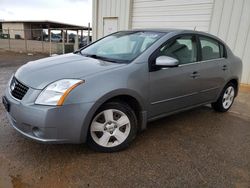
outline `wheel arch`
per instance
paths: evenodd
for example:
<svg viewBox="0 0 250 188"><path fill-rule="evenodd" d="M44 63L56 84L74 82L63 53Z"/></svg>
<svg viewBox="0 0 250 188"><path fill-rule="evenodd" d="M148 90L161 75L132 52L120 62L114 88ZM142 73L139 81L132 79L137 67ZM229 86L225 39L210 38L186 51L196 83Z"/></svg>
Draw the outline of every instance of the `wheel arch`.
<svg viewBox="0 0 250 188"><path fill-rule="evenodd" d="M219 98L221 93L226 86L227 84L232 83L236 86L236 97L238 95L239 87L240 83L239 85L239 79L235 77L233 77L231 78L226 81L224 86L222 87L221 88L216 98L216 100Z"/></svg>
<svg viewBox="0 0 250 188"><path fill-rule="evenodd" d="M119 89L121 90L117 90L107 93L98 99L93 105L86 116L86 117L81 130L81 142L85 142L86 140L89 129L89 126L97 110L104 104L111 101L120 101L128 104L135 112L138 119L138 127L139 131L146 129L147 116L146 105L142 97L135 92L131 90L125 89Z"/></svg>
<svg viewBox="0 0 250 188"><path fill-rule="evenodd" d="M235 85L236 87L236 95L235 96L239 95L238 94L240 84L239 83L239 79L237 78L233 78L229 80L226 85L229 83L231 83Z"/></svg>

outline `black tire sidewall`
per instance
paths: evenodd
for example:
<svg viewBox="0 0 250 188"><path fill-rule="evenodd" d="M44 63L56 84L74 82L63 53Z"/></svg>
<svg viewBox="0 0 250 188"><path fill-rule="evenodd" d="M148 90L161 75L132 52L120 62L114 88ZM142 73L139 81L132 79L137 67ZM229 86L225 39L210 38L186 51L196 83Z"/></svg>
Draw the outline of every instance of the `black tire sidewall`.
<svg viewBox="0 0 250 188"><path fill-rule="evenodd" d="M137 131L137 119L135 114L132 108L128 105L124 103L120 102L109 102L100 107L97 111L93 117L91 122L89 126L87 142L88 146L96 151L101 152L114 152L122 150L128 147L129 145L134 139L136 135ZM130 132L126 140L122 143L114 147L104 147L97 144L93 139L90 133L90 127L95 116L101 112L108 109L116 109L121 111L125 114L126 114L130 121L130 125L131 127Z"/></svg>

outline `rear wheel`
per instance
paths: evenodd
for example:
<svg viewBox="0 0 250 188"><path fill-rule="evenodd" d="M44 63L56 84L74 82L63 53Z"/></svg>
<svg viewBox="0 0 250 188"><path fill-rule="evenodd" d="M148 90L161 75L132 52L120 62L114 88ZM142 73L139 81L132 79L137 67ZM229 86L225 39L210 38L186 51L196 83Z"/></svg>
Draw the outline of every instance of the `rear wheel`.
<svg viewBox="0 0 250 188"><path fill-rule="evenodd" d="M223 90L218 100L214 103L212 103L212 107L213 107L215 111L224 112L228 111L232 105L234 101L236 94L236 86L232 83L228 83Z"/></svg>
<svg viewBox="0 0 250 188"><path fill-rule="evenodd" d="M131 141L135 138L137 130L137 120L134 112L132 108L128 105L123 103L115 102L111 102L105 104L98 110L93 119L90 125L88 137L88 145L93 149L97 151L108 152L112 152L121 150L127 147Z"/></svg>

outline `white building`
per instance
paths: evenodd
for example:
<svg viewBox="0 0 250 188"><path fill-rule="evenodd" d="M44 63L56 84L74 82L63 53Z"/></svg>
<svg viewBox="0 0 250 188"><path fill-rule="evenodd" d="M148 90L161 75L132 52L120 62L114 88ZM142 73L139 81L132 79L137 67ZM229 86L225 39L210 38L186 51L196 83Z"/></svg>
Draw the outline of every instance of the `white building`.
<svg viewBox="0 0 250 188"><path fill-rule="evenodd" d="M93 40L97 39L115 31L120 30L143 28L175 28L194 29L211 33L218 36L228 44L237 56L239 56L243 61L243 72L242 83L250 84L250 0L93 0Z"/></svg>

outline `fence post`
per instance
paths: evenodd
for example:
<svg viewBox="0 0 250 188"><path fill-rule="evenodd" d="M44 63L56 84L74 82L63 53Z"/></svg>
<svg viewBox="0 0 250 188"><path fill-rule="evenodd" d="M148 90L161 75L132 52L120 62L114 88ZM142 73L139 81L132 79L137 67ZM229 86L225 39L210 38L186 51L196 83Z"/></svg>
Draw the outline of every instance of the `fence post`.
<svg viewBox="0 0 250 188"><path fill-rule="evenodd" d="M10 32L8 27L8 40L9 50L11 50L10 41Z"/></svg>

